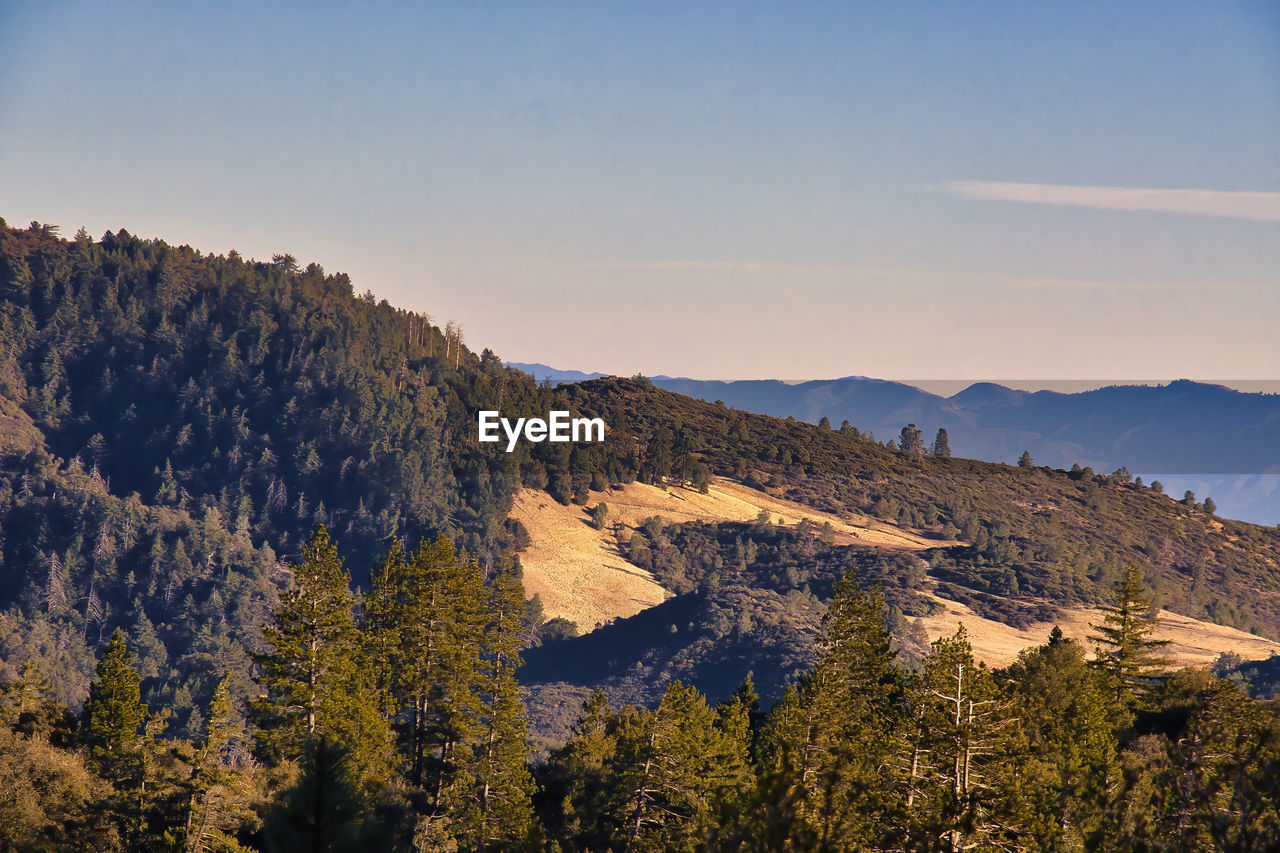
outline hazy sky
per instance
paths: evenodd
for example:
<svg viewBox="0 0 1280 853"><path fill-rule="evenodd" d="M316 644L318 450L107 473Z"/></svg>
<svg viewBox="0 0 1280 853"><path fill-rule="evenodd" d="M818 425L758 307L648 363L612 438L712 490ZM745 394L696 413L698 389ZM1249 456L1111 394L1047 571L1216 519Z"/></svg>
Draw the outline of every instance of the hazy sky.
<svg viewBox="0 0 1280 853"><path fill-rule="evenodd" d="M121 228L218 253L234 248L261 259L282 251L352 275L358 289L465 327L468 343L511 359L589 370L718 378L779 377L1276 378L1280 336L1280 3L656 3L74 3L0 3L0 217L102 231Z"/></svg>

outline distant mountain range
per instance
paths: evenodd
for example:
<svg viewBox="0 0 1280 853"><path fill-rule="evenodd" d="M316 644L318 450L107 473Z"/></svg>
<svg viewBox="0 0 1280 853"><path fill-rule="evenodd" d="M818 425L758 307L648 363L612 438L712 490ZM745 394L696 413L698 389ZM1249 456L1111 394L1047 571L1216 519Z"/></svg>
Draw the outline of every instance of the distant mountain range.
<svg viewBox="0 0 1280 853"><path fill-rule="evenodd" d="M916 424L930 444L939 428L946 428L953 455L1014 464L1024 450L1030 452L1036 463L1064 469L1078 463L1106 474L1123 466L1135 474L1159 479L1172 494L1191 489L1202 498L1212 494L1222 514L1268 524L1280 519L1280 394L1244 393L1224 386L1181 380L1162 385L1117 385L1079 393L1018 390L980 381L951 396L940 396L905 383L861 377L791 383L777 380L715 381L659 376L650 379L664 389L748 411L815 422L827 417L837 428L843 420L883 441L897 438L905 424ZM603 374L560 370L539 364L510 363L513 367L556 383L584 381Z"/></svg>

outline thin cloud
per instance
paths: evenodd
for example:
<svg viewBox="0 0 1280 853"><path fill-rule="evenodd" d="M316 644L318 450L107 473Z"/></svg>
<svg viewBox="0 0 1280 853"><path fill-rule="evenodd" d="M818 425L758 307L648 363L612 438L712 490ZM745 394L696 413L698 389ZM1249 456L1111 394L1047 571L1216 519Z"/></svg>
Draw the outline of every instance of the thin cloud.
<svg viewBox="0 0 1280 853"><path fill-rule="evenodd" d="M1280 192L1248 191L1224 191L1189 189L1147 189L1120 187L1082 186L985 181L958 181L942 184L945 190L958 195L974 199L1088 208L1104 210L1158 212L1208 217L1280 222Z"/></svg>

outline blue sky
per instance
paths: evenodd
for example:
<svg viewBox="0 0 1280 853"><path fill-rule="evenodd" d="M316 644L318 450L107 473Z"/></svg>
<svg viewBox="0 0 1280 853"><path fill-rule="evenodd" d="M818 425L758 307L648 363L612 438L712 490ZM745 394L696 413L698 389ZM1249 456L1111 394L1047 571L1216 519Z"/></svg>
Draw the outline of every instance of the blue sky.
<svg viewBox="0 0 1280 853"><path fill-rule="evenodd" d="M118 228L212 251L263 257L282 251L353 275L357 289L465 326L468 342L510 359L592 370L721 378L871 375L892 378L1273 378L1280 347L1280 15L1276 3L1026 4L476 3L331 5L71 3L0 5L0 214L13 224L36 219L97 234Z"/></svg>

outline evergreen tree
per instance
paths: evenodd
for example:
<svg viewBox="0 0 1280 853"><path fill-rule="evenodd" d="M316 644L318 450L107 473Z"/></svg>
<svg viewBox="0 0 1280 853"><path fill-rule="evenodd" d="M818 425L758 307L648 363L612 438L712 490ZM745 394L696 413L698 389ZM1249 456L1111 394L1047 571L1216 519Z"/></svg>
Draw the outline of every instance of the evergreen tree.
<svg viewBox="0 0 1280 853"><path fill-rule="evenodd" d="M1033 848L1048 853L1069 849L1103 849L1108 839L1106 819L1120 781L1118 747L1114 731L1125 714L1099 673L1088 665L1082 644L1065 638L1056 626L1045 645L1021 653L1015 663L999 675L1012 690L1017 717L1027 743L1028 755L1018 771L1019 801L1024 805L1018 820L1035 840Z"/></svg>
<svg viewBox="0 0 1280 853"><path fill-rule="evenodd" d="M614 808L611 803L613 773L617 748L616 719L610 710L604 693L596 689L586 700L566 744L552 753L541 774L541 787L548 805L542 812L549 837L563 839L572 849L595 850L608 848L617 827L612 820Z"/></svg>
<svg viewBox="0 0 1280 853"><path fill-rule="evenodd" d="M481 689L486 705L475 750L473 787L464 811L465 833L472 841L470 846L478 850L507 849L526 838L531 828L533 780L527 765L529 757L524 707L514 673L522 663L519 653L519 637L525 601L517 566L507 563L493 577L490 593Z"/></svg>
<svg viewBox="0 0 1280 853"><path fill-rule="evenodd" d="M1169 660L1159 655L1159 650L1168 645L1168 641L1151 639L1157 624L1152 595L1144 582L1141 570L1135 564L1129 563L1124 576L1114 588L1116 604L1102 607L1105 614L1102 624L1092 626L1097 633L1089 638L1096 643L1095 665L1108 675L1118 698L1132 703L1145 693L1169 664Z"/></svg>
<svg viewBox="0 0 1280 853"><path fill-rule="evenodd" d="M143 737L142 726L147 716L146 707L141 703L140 677L133 665L133 657L126 645L122 631L117 630L112 636L96 668L97 677L91 685L85 708L85 738L90 748L90 756L105 777L119 783L128 780L140 781Z"/></svg>
<svg viewBox="0 0 1280 853"><path fill-rule="evenodd" d="M350 761L361 781L381 776L386 770L388 732L376 705L369 669L365 664L360 635L353 616L354 599L348 574L325 528L321 525L304 547L301 561L294 569L293 583L274 614L274 624L263 629L263 637L271 650L254 656L262 671L257 680L267 693L253 701L259 753L270 760L300 759L322 735L335 747L350 751Z"/></svg>
<svg viewBox="0 0 1280 853"><path fill-rule="evenodd" d="M352 778L358 774L353 767L350 753L341 746L332 744L323 733L308 740L302 760L303 775L295 787L288 791L267 816L263 832L264 847L270 853L293 853L300 850L309 853L335 853L376 849L373 827L367 826L363 818L364 806L360 792Z"/></svg>
<svg viewBox="0 0 1280 853"><path fill-rule="evenodd" d="M766 771L759 778L754 792L739 805L732 802L722 804L719 816L711 830L706 849L718 853L805 853L834 849L821 842L805 816L808 811L804 786L797 783L796 772L785 756L778 769Z"/></svg>
<svg viewBox="0 0 1280 853"><path fill-rule="evenodd" d="M1018 467L1024 469L1031 469L1034 465L1032 457L1028 450L1024 450L1018 461Z"/></svg>
<svg viewBox="0 0 1280 853"><path fill-rule="evenodd" d="M951 452L947 430L944 428L940 428L937 433L932 449L932 455L941 458L951 458Z"/></svg>
<svg viewBox="0 0 1280 853"><path fill-rule="evenodd" d="M85 708L85 736L93 766L115 789L109 808L111 822L117 826L121 838L130 846L141 844L146 832L148 758L147 732L143 730L149 714L141 701L140 679L121 631L117 630L113 635L96 667L97 677L91 685Z"/></svg>
<svg viewBox="0 0 1280 853"><path fill-rule="evenodd" d="M1160 698L1162 708L1189 712L1185 730L1167 744L1168 760L1155 780L1162 796L1156 801L1155 844L1163 842L1172 849L1189 851L1208 850L1245 851L1280 849L1280 815L1275 806L1280 755L1280 720L1248 697L1239 683L1214 678L1202 670L1185 670L1171 678Z"/></svg>
<svg viewBox="0 0 1280 853"><path fill-rule="evenodd" d="M908 424L902 428L899 440L899 449L908 454L913 455L921 455L924 451L924 444L923 433L913 424Z"/></svg>
<svg viewBox="0 0 1280 853"><path fill-rule="evenodd" d="M231 696L230 678L227 674L216 685L210 704L204 739L191 761L192 773L188 785L190 790L185 831L185 850L189 853L210 850L240 850L235 835L242 826L254 824L256 817L255 772L250 762L243 761L244 722Z"/></svg>
<svg viewBox="0 0 1280 853"><path fill-rule="evenodd" d="M751 675L749 672L741 684L728 699L716 705L717 726L739 746L742 756L754 765L758 759L756 740L756 736L765 715L760 710L760 701Z"/></svg>
<svg viewBox="0 0 1280 853"><path fill-rule="evenodd" d="M621 807L620 848L626 851L653 851L688 848L707 836L717 803L744 790L749 773L740 748L716 726L716 716L696 689L671 681L655 711L623 714L618 725L617 769L614 776Z"/></svg>
<svg viewBox="0 0 1280 853"><path fill-rule="evenodd" d="M673 438L671 431L664 425L660 425L645 452L645 469L649 482L660 485L672 472L672 467L674 460Z"/></svg>
<svg viewBox="0 0 1280 853"><path fill-rule="evenodd" d="M372 642L386 662L382 675L385 709L395 725L410 784L425 791L428 813L437 816L449 815L471 786L467 777L471 751L478 742L483 711L480 692L482 684L482 648L486 621L484 592L477 563L457 554L451 541L442 534L432 543L423 542L408 561L394 545L373 580L367 608Z"/></svg>
<svg viewBox="0 0 1280 853"><path fill-rule="evenodd" d="M881 591L863 592L850 577L839 581L824 623L821 659L796 690L788 690L772 712L761 734L764 770L778 777L788 767L803 790L795 801L804 804L803 821L823 846L846 842L855 846L877 846L891 835L901 809L899 789L891 770L902 736L902 685L885 625L885 604Z"/></svg>
<svg viewBox="0 0 1280 853"><path fill-rule="evenodd" d="M1015 823L1022 805L1017 790L1019 734L1008 701L1002 696L987 667L975 664L966 632L962 625L954 636L935 641L912 694L916 730L910 741L906 804L910 832L922 845L948 853L971 849L1007 849L1023 832Z"/></svg>

